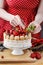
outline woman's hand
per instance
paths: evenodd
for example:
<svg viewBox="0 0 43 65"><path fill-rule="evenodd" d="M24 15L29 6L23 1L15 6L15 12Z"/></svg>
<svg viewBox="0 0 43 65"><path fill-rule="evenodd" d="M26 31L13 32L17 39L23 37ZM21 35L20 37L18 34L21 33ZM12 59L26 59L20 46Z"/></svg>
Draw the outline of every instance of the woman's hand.
<svg viewBox="0 0 43 65"><path fill-rule="evenodd" d="M22 27L22 28L26 28L25 27L23 23L23 20L21 19L19 15L15 15L17 16L11 14L4 10L5 9L0 8L0 18L2 18L7 21L9 21L11 25L15 27L16 26L18 25Z"/></svg>
<svg viewBox="0 0 43 65"><path fill-rule="evenodd" d="M17 15L15 16L9 13L5 10L3 9L4 7L4 1L6 0L0 0L0 18L1 18L7 21L10 21L10 24L15 27L16 26L18 25L22 27L23 28L25 28L24 24L23 24L21 19L19 15Z"/></svg>
<svg viewBox="0 0 43 65"><path fill-rule="evenodd" d="M4 10L5 9L0 8L0 18L2 18L7 21L9 21L11 25L15 27L16 26L18 25L22 27L23 28L25 28L25 25L23 24L23 20L21 19L19 15L13 15Z"/></svg>
<svg viewBox="0 0 43 65"><path fill-rule="evenodd" d="M17 16L14 16L12 20L10 22L11 25L15 27L16 26L18 25L21 26L24 30L25 26L23 23L23 20L21 19L19 15L15 15Z"/></svg>
<svg viewBox="0 0 43 65"><path fill-rule="evenodd" d="M35 31L34 29L33 34L35 34L41 31L41 26L40 25L43 21L43 14L39 13L37 13L36 17L35 15L35 20L34 21L30 23L28 27L32 25L36 26Z"/></svg>
<svg viewBox="0 0 43 65"><path fill-rule="evenodd" d="M33 32L32 30L33 34L39 33L41 31L41 27L40 24L37 23L37 21L34 21L30 23L28 27L32 25L36 27L35 28Z"/></svg>

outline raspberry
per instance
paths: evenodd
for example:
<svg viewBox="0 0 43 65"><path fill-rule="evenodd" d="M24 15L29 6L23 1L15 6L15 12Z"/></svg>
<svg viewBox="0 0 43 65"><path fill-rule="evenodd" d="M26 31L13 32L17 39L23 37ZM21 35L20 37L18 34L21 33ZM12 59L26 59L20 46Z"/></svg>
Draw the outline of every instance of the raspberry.
<svg viewBox="0 0 43 65"><path fill-rule="evenodd" d="M35 53L31 53L30 57L32 58L36 58L36 57Z"/></svg>

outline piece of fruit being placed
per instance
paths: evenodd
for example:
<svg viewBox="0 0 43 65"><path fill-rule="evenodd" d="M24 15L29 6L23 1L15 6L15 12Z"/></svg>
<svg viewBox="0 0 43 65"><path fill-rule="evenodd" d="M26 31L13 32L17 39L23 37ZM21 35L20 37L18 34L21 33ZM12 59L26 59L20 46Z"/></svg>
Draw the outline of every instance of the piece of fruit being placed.
<svg viewBox="0 0 43 65"><path fill-rule="evenodd" d="M30 25L30 26L26 28L27 32L33 32L34 31L36 27L34 25Z"/></svg>

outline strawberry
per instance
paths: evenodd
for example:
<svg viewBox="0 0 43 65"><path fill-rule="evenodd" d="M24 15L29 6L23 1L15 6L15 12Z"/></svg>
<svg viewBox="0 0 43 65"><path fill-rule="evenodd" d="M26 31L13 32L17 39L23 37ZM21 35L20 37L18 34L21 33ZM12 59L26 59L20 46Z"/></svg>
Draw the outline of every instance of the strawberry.
<svg viewBox="0 0 43 65"><path fill-rule="evenodd" d="M31 53L30 57L33 58L37 57L36 56L35 53Z"/></svg>
<svg viewBox="0 0 43 65"><path fill-rule="evenodd" d="M14 36L18 36L19 34L19 32L15 30L14 29L13 34Z"/></svg>

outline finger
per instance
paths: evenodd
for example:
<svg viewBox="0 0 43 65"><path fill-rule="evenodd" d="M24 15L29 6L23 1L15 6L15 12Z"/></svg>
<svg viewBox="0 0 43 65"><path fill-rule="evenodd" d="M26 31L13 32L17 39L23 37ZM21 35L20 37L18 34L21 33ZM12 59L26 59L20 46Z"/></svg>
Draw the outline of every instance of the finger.
<svg viewBox="0 0 43 65"><path fill-rule="evenodd" d="M28 26L28 29L32 24L33 26L33 22L31 22Z"/></svg>
<svg viewBox="0 0 43 65"><path fill-rule="evenodd" d="M15 26L13 27L17 26L16 21L15 19L10 22L12 26Z"/></svg>
<svg viewBox="0 0 43 65"><path fill-rule="evenodd" d="M33 34L39 33L41 30L41 26L39 25L40 26L36 28L33 32Z"/></svg>
<svg viewBox="0 0 43 65"><path fill-rule="evenodd" d="M11 24L14 28L15 26L15 25L12 21Z"/></svg>
<svg viewBox="0 0 43 65"><path fill-rule="evenodd" d="M14 21L13 21L17 27L18 23L17 25L17 19L18 18L14 17Z"/></svg>
<svg viewBox="0 0 43 65"><path fill-rule="evenodd" d="M12 20L13 24L15 24L16 27L17 25L15 17L13 21Z"/></svg>
<svg viewBox="0 0 43 65"><path fill-rule="evenodd" d="M25 25L22 23L18 24L24 29L25 29Z"/></svg>
<svg viewBox="0 0 43 65"><path fill-rule="evenodd" d="M21 18L17 15L16 16L17 20L17 24L23 28L24 30L25 28L25 26L22 22Z"/></svg>

